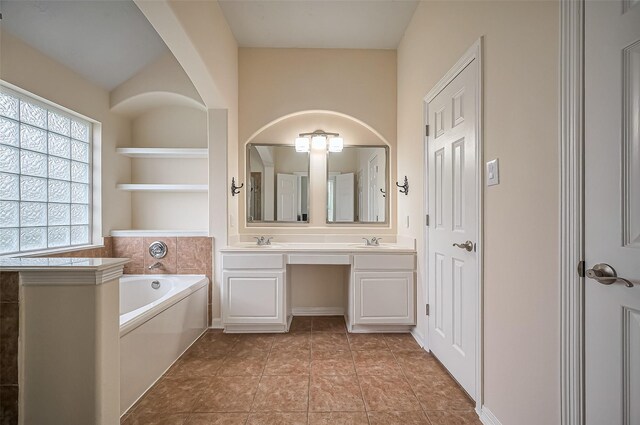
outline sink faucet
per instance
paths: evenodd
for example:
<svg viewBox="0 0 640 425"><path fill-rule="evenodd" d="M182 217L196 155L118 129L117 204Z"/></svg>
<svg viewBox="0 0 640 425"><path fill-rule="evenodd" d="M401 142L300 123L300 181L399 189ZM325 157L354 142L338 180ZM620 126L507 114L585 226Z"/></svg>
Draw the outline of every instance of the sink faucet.
<svg viewBox="0 0 640 425"><path fill-rule="evenodd" d="M164 267L162 263L158 261L153 264L149 266L148 267L149 270L157 269L158 268L162 268Z"/></svg>
<svg viewBox="0 0 640 425"><path fill-rule="evenodd" d="M383 239L380 237L375 237L375 236L370 239L366 238L361 238L364 239L366 242L366 246L379 246L379 242Z"/></svg>
<svg viewBox="0 0 640 425"><path fill-rule="evenodd" d="M257 240L257 244L258 246L271 245L271 237L259 236L261 237L253 237Z"/></svg>

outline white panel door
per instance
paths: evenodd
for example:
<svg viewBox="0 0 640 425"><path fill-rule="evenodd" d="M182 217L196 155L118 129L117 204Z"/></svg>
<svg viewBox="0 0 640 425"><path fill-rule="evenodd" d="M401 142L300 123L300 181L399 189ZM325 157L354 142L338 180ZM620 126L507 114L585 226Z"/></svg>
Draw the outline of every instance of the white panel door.
<svg viewBox="0 0 640 425"><path fill-rule="evenodd" d="M224 322L228 324L284 324L284 272L269 272L225 271L223 275L224 293Z"/></svg>
<svg viewBox="0 0 640 425"><path fill-rule="evenodd" d="M587 269L592 269L585 281L585 341L586 425L613 424L640 425L640 5L638 1L613 1L586 1L585 7L585 260ZM593 278L596 264L607 264L613 267L619 276L633 281L635 287L627 287L625 282L603 279L604 285Z"/></svg>
<svg viewBox="0 0 640 425"><path fill-rule="evenodd" d="M415 324L414 277L414 272L354 272L354 314L353 323L358 324L402 324L411 325Z"/></svg>
<svg viewBox="0 0 640 425"><path fill-rule="evenodd" d="M477 60L473 61L427 105L430 134L428 141L427 158L430 226L428 232L428 286L430 310L429 325L429 345L431 350L471 396L475 400L476 382L476 324L478 297L477 255L474 248L478 233L476 201L475 117L477 69ZM463 244L468 241L470 251L453 244Z"/></svg>
<svg viewBox="0 0 640 425"><path fill-rule="evenodd" d="M355 204L355 177L354 173L343 173L335 176L335 222L354 222Z"/></svg>
<svg viewBox="0 0 640 425"><path fill-rule="evenodd" d="M277 221L298 221L298 177L295 175L277 173Z"/></svg>

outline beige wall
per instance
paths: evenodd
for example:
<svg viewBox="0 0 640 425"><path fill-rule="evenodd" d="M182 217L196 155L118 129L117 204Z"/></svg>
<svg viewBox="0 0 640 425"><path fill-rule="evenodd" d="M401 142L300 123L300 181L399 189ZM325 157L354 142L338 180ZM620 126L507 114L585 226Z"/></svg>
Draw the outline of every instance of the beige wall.
<svg viewBox="0 0 640 425"><path fill-rule="evenodd" d="M558 209L558 46L559 6L557 2L422 2L417 9L398 49L398 170L407 173L412 189L410 196L400 198L398 208L399 222L404 223L409 215L410 227L400 226L399 233L417 238L419 243L420 274L424 272L423 209L423 97L479 37L484 36L484 160L500 158L500 185L484 189L485 230L484 313L484 403L503 424L559 424L559 372ZM422 313L419 317L420 331L424 334L426 319Z"/></svg>
<svg viewBox="0 0 640 425"><path fill-rule="evenodd" d="M303 49L266 49L240 48L239 53L239 120L238 167L244 177L245 169L244 149L247 142L291 144L299 133L320 129L340 133L346 144L390 145L390 167L395 170L396 120L396 52L391 50ZM354 226L326 226L326 159L323 153L311 152L310 176L311 198L310 223L301 227L273 227L258 229L245 226L245 203L243 198L238 200L239 232L241 236L258 232L280 235L289 234L326 234L329 227L331 234L368 233L395 234L395 215L391 216L389 225L372 227ZM389 199L394 210L395 196Z"/></svg>
<svg viewBox="0 0 640 425"><path fill-rule="evenodd" d="M116 147L128 146L130 139L130 129L129 120L112 113L110 109L109 92L88 81L79 75L24 43L6 32L2 32L1 45L0 79L10 83L54 103L83 115L102 124L102 235L107 236L111 229L129 228L131 221L131 199L129 194L115 190L117 179L128 179L130 175L130 160L115 153Z"/></svg>

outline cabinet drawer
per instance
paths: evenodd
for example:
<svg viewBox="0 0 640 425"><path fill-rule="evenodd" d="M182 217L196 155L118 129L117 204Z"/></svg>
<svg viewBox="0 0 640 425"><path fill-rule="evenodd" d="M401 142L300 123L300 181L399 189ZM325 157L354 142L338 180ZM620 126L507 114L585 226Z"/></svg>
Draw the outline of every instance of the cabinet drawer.
<svg viewBox="0 0 640 425"><path fill-rule="evenodd" d="M359 270L415 270L415 255L411 254L399 255L376 254L374 255L354 255L354 269Z"/></svg>
<svg viewBox="0 0 640 425"><path fill-rule="evenodd" d="M222 263L223 269L231 270L234 269L241 269L245 270L250 269L284 269L284 258L282 254L272 254L252 253L250 254L224 254L222 257Z"/></svg>

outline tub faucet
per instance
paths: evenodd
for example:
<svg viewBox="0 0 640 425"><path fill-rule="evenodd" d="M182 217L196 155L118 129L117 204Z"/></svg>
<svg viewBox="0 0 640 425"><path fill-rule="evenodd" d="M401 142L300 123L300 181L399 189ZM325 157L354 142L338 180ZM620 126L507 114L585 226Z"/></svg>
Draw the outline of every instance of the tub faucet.
<svg viewBox="0 0 640 425"><path fill-rule="evenodd" d="M371 239L365 238L361 238L364 239L366 242L366 246L379 246L379 243L382 238L380 237L372 237Z"/></svg>
<svg viewBox="0 0 640 425"><path fill-rule="evenodd" d="M257 240L257 244L258 246L271 245L271 237L259 236L261 237L253 237Z"/></svg>
<svg viewBox="0 0 640 425"><path fill-rule="evenodd" d="M149 266L148 267L149 270L151 270L159 268L163 268L163 264L162 263L158 261L153 264Z"/></svg>

